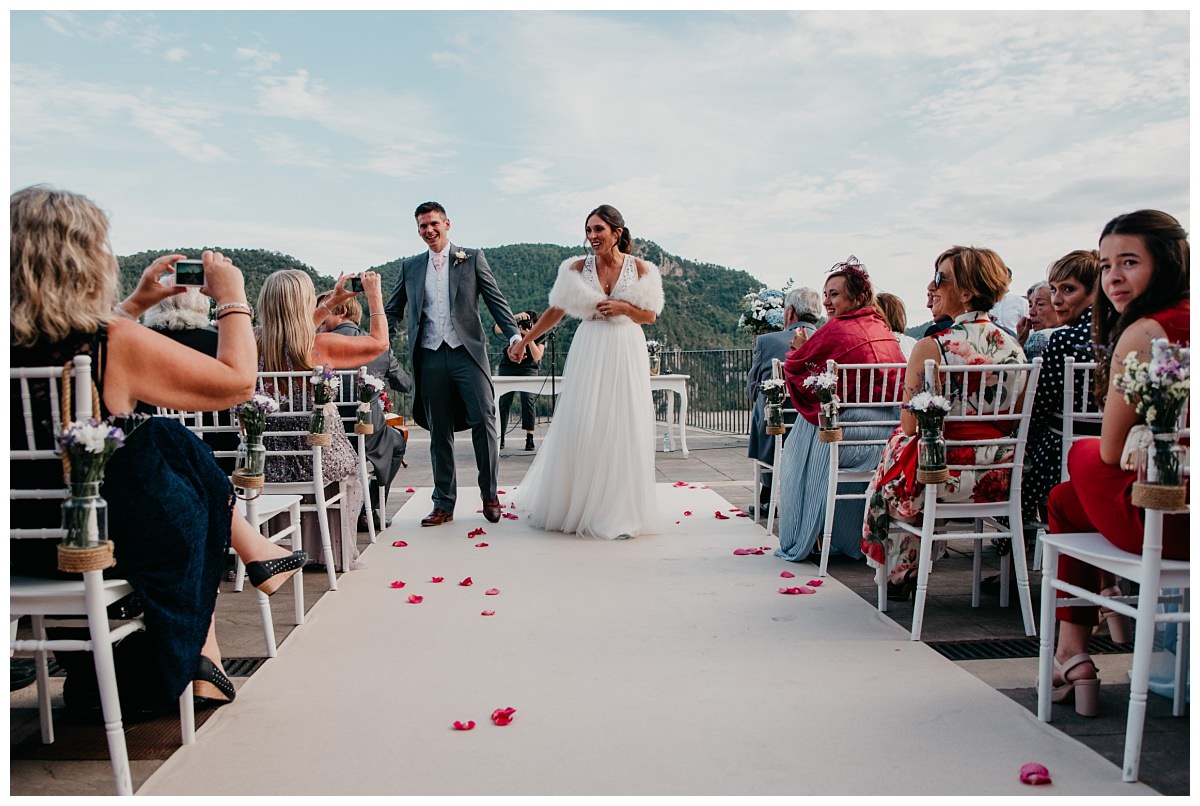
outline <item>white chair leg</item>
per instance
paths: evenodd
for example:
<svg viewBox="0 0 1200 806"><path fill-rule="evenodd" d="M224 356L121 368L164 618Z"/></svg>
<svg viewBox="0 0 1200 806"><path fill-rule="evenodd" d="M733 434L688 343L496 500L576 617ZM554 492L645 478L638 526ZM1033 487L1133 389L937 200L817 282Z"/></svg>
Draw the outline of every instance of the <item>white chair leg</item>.
<svg viewBox="0 0 1200 806"><path fill-rule="evenodd" d="M255 591L258 601L265 645L268 658L273 658L277 656L277 648L269 596L262 591L256 589Z"/></svg>
<svg viewBox="0 0 1200 806"><path fill-rule="evenodd" d="M316 497L316 508L319 531L321 536L322 553L326 566L329 586L329 590L336 591L337 587L335 564L328 521L328 512L323 495Z"/></svg>
<svg viewBox="0 0 1200 806"><path fill-rule="evenodd" d="M1173 704L1172 711L1173 716L1183 716L1185 712L1188 686L1190 639L1189 633L1190 623L1186 621L1176 623L1176 637ZM1184 589L1182 593L1183 599L1181 612L1190 613L1190 589Z"/></svg>
<svg viewBox="0 0 1200 806"><path fill-rule="evenodd" d="M1000 564L1000 589L999 593L1000 599L1000 606L1006 608L1010 606L1011 586L1010 581L1013 571L1013 554L1016 550L1016 539L1014 538L1012 542L1012 547L1009 553L1001 557Z"/></svg>
<svg viewBox="0 0 1200 806"><path fill-rule="evenodd" d="M235 555L235 571L234 584L232 590L235 592L242 592L244 588L244 583L246 575L245 564L240 556Z"/></svg>
<svg viewBox="0 0 1200 806"><path fill-rule="evenodd" d="M885 562L885 564L876 568L875 576L875 580L877 588L877 610L882 613L887 612L886 582L888 577L888 571L890 563Z"/></svg>
<svg viewBox="0 0 1200 806"><path fill-rule="evenodd" d="M1035 618L1033 610L1028 568L1026 562L1026 549L1022 532L1018 531L1013 541L1013 548L1008 557L1009 561L1015 563L1015 573L1017 584L1018 597L1022 613L1023 621L1027 636L1032 636L1036 634ZM1007 580L1009 576L1009 569L1002 566L1002 580ZM1002 605L1007 607L1008 601L1005 590L1002 586Z"/></svg>
<svg viewBox="0 0 1200 806"><path fill-rule="evenodd" d="M192 688L189 684L180 695L181 743L185 745L195 744L195 723L194 702Z"/></svg>
<svg viewBox="0 0 1200 806"><path fill-rule="evenodd" d="M1037 716L1041 722L1050 722L1052 714L1051 690L1053 673L1055 605L1056 593L1052 585L1057 576L1058 553L1055 548L1047 546L1043 549L1042 562L1042 581L1040 603L1041 614L1037 692Z"/></svg>
<svg viewBox="0 0 1200 806"><path fill-rule="evenodd" d="M294 620L297 625L303 624L305 620L303 569L292 576L294 588ZM292 530L290 537L292 552L301 550L303 546L301 524L301 514L300 505L297 500L288 509L289 517Z"/></svg>
<svg viewBox="0 0 1200 806"><path fill-rule="evenodd" d="M831 543L832 531L837 501L837 477L839 462L839 449L838 442L830 443L830 479L827 485L826 500L824 519L821 541L822 549L819 570L819 577L826 577Z"/></svg>
<svg viewBox="0 0 1200 806"><path fill-rule="evenodd" d="M927 484L924 491L925 498L923 510L922 533L919 550L917 582L914 603L912 626L910 640L919 641L923 626L923 618L927 595L928 581L932 565L934 523L936 519L930 515L935 511L937 493L940 486L936 484Z"/></svg>
<svg viewBox="0 0 1200 806"><path fill-rule="evenodd" d="M43 744L52 744L54 740L54 734L51 707L48 666L48 651L39 648L35 653L35 669L37 685L39 720L42 740ZM41 642L47 641L45 628L44 617L36 615L31 617L34 640Z"/></svg>
<svg viewBox="0 0 1200 806"><path fill-rule="evenodd" d="M104 725L118 795L133 795L132 781L125 740L112 645L108 638L108 617L99 592L103 583L100 570L84 572L84 586L94 587L95 595L87 595L87 615Z"/></svg>
<svg viewBox="0 0 1200 806"><path fill-rule="evenodd" d="M1036 534L1035 540L1034 553L1030 567L1031 571L1041 571L1042 553L1042 546L1041 537L1045 534L1045 530L1039 528Z"/></svg>
<svg viewBox="0 0 1200 806"><path fill-rule="evenodd" d="M973 543L972 576L972 588L971 607L976 608L980 607L981 595L982 555L982 541L976 539Z"/></svg>

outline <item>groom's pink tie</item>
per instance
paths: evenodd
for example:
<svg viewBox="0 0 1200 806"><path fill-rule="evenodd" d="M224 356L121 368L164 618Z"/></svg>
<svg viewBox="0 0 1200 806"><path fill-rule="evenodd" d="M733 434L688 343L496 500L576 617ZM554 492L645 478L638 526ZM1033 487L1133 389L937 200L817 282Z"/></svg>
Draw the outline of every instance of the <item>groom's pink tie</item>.
<svg viewBox="0 0 1200 806"><path fill-rule="evenodd" d="M444 262L444 256L440 253L435 253L433 256L435 271L439 271L443 268Z"/></svg>

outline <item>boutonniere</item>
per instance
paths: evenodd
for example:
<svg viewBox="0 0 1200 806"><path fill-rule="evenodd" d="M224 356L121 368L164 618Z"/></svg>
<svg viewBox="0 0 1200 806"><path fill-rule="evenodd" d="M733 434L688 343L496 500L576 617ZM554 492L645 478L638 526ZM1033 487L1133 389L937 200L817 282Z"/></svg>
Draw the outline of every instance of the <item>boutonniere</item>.
<svg viewBox="0 0 1200 806"><path fill-rule="evenodd" d="M454 254L454 261L453 265L457 265L463 262L467 259L468 255L466 251L462 249L458 249Z"/></svg>

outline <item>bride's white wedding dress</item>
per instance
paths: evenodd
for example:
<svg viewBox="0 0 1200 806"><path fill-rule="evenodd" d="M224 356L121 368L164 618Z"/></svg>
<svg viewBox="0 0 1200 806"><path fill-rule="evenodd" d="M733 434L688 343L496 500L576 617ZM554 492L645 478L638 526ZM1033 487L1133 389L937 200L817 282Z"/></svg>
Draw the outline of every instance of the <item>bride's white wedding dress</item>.
<svg viewBox="0 0 1200 806"><path fill-rule="evenodd" d="M662 519L657 501L654 459L655 433L646 342L641 326L625 316L605 318L596 313L595 305L606 298L596 276L594 256L587 256L582 273L570 270L577 257L563 263L548 302L581 319L564 365L562 389L551 425L533 462L513 496L521 517L540 528L605 539L617 539L662 531ZM649 263L649 272L639 279L633 256L626 256L619 278L610 296L659 313L664 302L658 269Z"/></svg>

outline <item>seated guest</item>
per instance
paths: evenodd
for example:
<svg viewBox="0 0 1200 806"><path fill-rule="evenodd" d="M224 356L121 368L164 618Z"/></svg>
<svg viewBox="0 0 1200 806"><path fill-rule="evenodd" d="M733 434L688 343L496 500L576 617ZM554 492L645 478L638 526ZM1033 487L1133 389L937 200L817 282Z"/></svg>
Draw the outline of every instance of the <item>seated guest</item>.
<svg viewBox="0 0 1200 806"><path fill-rule="evenodd" d="M1137 473L1122 468L1120 463L1127 436L1141 418L1111 381L1123 371L1123 360L1132 353L1148 361L1152 339L1165 339L1183 346L1190 345L1190 248L1186 232L1173 216L1154 210L1143 210L1115 217L1103 229L1099 243L1100 290L1095 297L1092 339L1098 344L1114 344L1111 360L1098 365L1096 391L1104 409L1101 436L1075 442L1068 454L1069 479L1051 489L1048 504L1050 533L1098 532L1121 550L1141 554L1145 524L1141 510L1131 504L1131 489ZM1099 615L1096 607L1058 608L1059 630L1053 670L1053 702L1073 700L1077 714L1094 717L1098 711L1098 671L1088 652L1088 642ZM1189 560L1189 516L1182 514L1164 517L1161 554L1166 559ZM1113 581L1098 569L1066 555L1059 558L1059 579L1088 590L1099 591Z"/></svg>
<svg viewBox="0 0 1200 806"><path fill-rule="evenodd" d="M906 309L903 302L898 296L886 292L882 292L877 295L877 303L885 319L896 338L905 360L907 360L916 341L913 337L906 334L907 322Z"/></svg>
<svg viewBox="0 0 1200 806"><path fill-rule="evenodd" d="M372 403L371 420L375 430L365 438L365 449L367 460L373 468L374 476L370 483L370 499L373 510L379 512L385 507L390 487L400 467L405 466L406 441L403 433L387 424L382 403L378 398ZM323 309L328 311L317 332L356 336L366 335L358 325L362 318L362 310L356 296L335 305L328 303L335 291L327 291L318 296L318 313ZM368 373L382 380L391 388L403 393L411 392L412 382L390 348L365 364ZM355 399L355 373L344 373L342 378L341 400ZM352 427L355 420L356 405L343 408L343 419L345 427ZM365 510L359 518L359 531L367 531ZM376 530L383 527L376 516ZM380 504L380 486L383 490L382 508Z"/></svg>
<svg viewBox="0 0 1200 806"><path fill-rule="evenodd" d="M769 465L774 462L775 437L765 432L765 396L760 393L760 384L771 377L774 358L783 361L791 347L791 342L795 329L804 329L810 336L816 328L822 312L820 294L811 288L791 288L784 300L784 327L781 331L761 334L755 338L752 363L746 377L747 396L753 403L747 456ZM763 475L763 487L760 492L758 505L762 515L768 514L773 476L768 472ZM785 443L789 432L785 432L783 436Z"/></svg>
<svg viewBox="0 0 1200 806"><path fill-rule="evenodd" d="M1053 308L1049 283L1040 280L1028 289L1029 315L1020 321L1016 333L1028 360L1041 356L1044 352L1051 334L1058 329L1058 317Z"/></svg>
<svg viewBox="0 0 1200 806"><path fill-rule="evenodd" d="M1008 286L1010 276L999 256L993 250L955 246L942 253L935 262L935 274L928 287L935 317L953 316L951 327L917 342L905 369L904 394L905 403L925 386L925 361L931 359L938 365L1023 363L1025 358L1016 339L995 324L988 314ZM868 489L867 513L862 528L862 549L872 567L886 570L889 557L898 557L888 584L888 598L907 600L915 589L919 543L917 536L889 534L890 521L893 516L913 521L921 515L925 486L916 480L917 422L913 414L905 409ZM943 484L938 500L950 502L998 499L976 497L976 472L952 470L949 480ZM948 463L959 465L994 460L996 452L1013 453L1010 446L952 450ZM1024 389L1009 390L999 384L999 376L990 376L997 389L991 395L1022 394ZM946 438L956 437L954 424L946 424ZM994 486L998 495L1007 495L1007 483Z"/></svg>
<svg viewBox="0 0 1200 806"><path fill-rule="evenodd" d="M202 294L199 288L194 286L182 286L184 292L173 294L147 310L142 318L143 323L148 327L187 346L215 357L218 341L217 329L210 320L211 300ZM174 276L167 276L162 281L166 287L175 288Z"/></svg>
<svg viewBox="0 0 1200 806"><path fill-rule="evenodd" d="M253 394L255 365L254 343L242 272L219 252L204 251L205 286L200 291L216 301L217 356L190 349L133 321L146 309L184 290L159 283L185 255L163 255L145 269L133 294L116 304L119 270L108 248L109 230L107 216L84 196L36 185L13 193L10 200L10 286L11 366L20 367L62 365L78 354L89 354L102 417L114 416L127 437L107 463L101 493L108 505L109 534L115 545L115 575L128 581L143 602L146 628L154 647L153 699L169 707L190 684L195 696L220 703L231 701L236 693L224 671L213 622L216 594L230 544L246 563L252 584L269 594L302 567L305 557L269 542L232 508L233 487L202 442L176 420L133 415L138 401L171 408L216 410L242 402ZM21 540L11 545L10 566L13 573L56 577L56 540ZM63 484L63 465L53 462L23 463L11 475L14 487L50 490ZM60 521L58 502L14 502L9 516L16 525L57 525ZM36 427L48 427L51 402L45 386L34 392L33 406L46 413ZM27 439L19 418L10 423L11 445L24 448ZM19 412L18 389L13 387L12 413Z"/></svg>
<svg viewBox="0 0 1200 806"><path fill-rule="evenodd" d="M1045 505L1050 489L1061 480L1062 419L1065 390L1065 359L1069 356L1078 362L1091 362L1097 360L1092 344L1092 303L1099 274L1099 253L1093 250L1075 250L1055 261L1048 272L1052 300L1055 304L1055 314L1064 325L1052 333L1042 356L1043 363L1032 408L1022 498L1023 513L1027 527L1046 522ZM1075 400L1075 411L1099 411L1094 400ZM1082 433L1089 433L1087 424L1081 424Z"/></svg>
<svg viewBox="0 0 1200 806"><path fill-rule="evenodd" d="M289 372L310 370L317 365L333 369L357 369L388 350L388 327L383 307L379 274L367 270L361 276L370 309L370 333L361 337L332 333L315 333L314 325L324 320L328 309L354 297L357 293L344 287L350 278L339 276L334 295L326 299L326 309L318 307L312 279L303 271L292 269L273 272L264 282L257 301L259 326L257 334L259 367L266 372ZM335 559L341 559L340 542L345 540L353 544L348 556L357 558L357 519L364 496L359 484L357 452L349 441L340 417L326 417L325 430L332 438L332 444L322 450L322 473L325 486L344 481L347 494L337 511L340 517L330 519L329 532ZM312 457L304 455L268 455L264 477L268 483L312 480ZM270 431L308 431L308 417L295 416L269 416L264 444L268 450L308 450L302 435L270 437ZM306 546L311 556L322 556L317 512L305 512L302 517ZM266 394L283 394L283 390L265 389Z"/></svg>
<svg viewBox="0 0 1200 806"><path fill-rule="evenodd" d="M792 561L808 559L824 527L826 494L829 478L830 446L818 439L819 400L813 388L803 384L810 375L825 372L827 361L868 364L899 363L904 360L896 339L875 304L873 288L865 267L852 256L847 262L836 264L827 276L824 286L824 307L829 320L810 336L801 328L793 332L792 346L784 365L785 381L798 416L784 447L780 467L781 500L778 557ZM830 545L821 549L858 558L862 504L852 500L837 509ZM839 449L839 467L848 470L868 470L880 462L879 446L845 445ZM879 411L867 415L862 409L849 409L840 417L846 440L885 438L889 428L854 426L856 420L879 418ZM837 390L843 400L856 396L856 388ZM881 399L885 384L877 377L876 399Z"/></svg>

